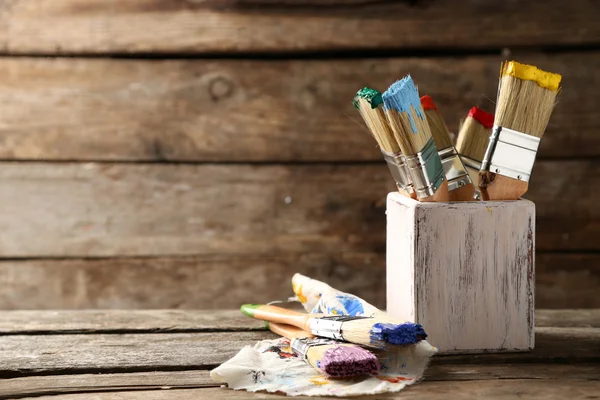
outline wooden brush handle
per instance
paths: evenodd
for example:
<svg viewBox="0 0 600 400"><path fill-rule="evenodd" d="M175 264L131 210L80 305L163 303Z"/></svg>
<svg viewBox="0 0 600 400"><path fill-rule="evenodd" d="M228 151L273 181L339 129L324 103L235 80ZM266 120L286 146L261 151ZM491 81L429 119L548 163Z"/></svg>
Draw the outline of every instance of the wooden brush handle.
<svg viewBox="0 0 600 400"><path fill-rule="evenodd" d="M422 202L448 202L449 200L448 185L447 179L446 181L445 178L442 184L435 193L431 196L423 198L419 198L418 200Z"/></svg>
<svg viewBox="0 0 600 400"><path fill-rule="evenodd" d="M451 191L449 191L449 201L453 202L470 201L475 201L474 197L475 189L474 184L468 184Z"/></svg>
<svg viewBox="0 0 600 400"><path fill-rule="evenodd" d="M529 183L490 172L480 172L478 185L481 191L483 200L518 200L527 192Z"/></svg>
<svg viewBox="0 0 600 400"><path fill-rule="evenodd" d="M253 311L253 317L261 320L277 323L292 325L304 330L308 330L308 324L311 316L308 314L298 312L271 305L263 305L255 308Z"/></svg>
<svg viewBox="0 0 600 400"><path fill-rule="evenodd" d="M269 323L269 328L272 332L289 339L306 338L311 338L315 336L312 334L297 327L285 324Z"/></svg>
<svg viewBox="0 0 600 400"><path fill-rule="evenodd" d="M403 188L398 185L397 186L398 192L402 195L409 198L416 199L416 194L413 190L413 192L414 193L410 194L403 189Z"/></svg>

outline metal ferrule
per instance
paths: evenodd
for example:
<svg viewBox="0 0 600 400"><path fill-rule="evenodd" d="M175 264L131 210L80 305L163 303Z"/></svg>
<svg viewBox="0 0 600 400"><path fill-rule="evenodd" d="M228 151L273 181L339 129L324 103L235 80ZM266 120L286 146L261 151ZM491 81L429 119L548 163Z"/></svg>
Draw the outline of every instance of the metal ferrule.
<svg viewBox="0 0 600 400"><path fill-rule="evenodd" d="M344 321L333 320L329 319L319 318L315 318L310 321L309 326L310 332L315 335L329 338L339 340L343 340L342 331L342 325Z"/></svg>
<svg viewBox="0 0 600 400"><path fill-rule="evenodd" d="M298 338L292 340L291 345L292 351L298 356L306 359L307 355L309 349L316 346L329 345L335 344L339 343L329 339L317 338Z"/></svg>
<svg viewBox="0 0 600 400"><path fill-rule="evenodd" d="M481 162L473 159L466 156L460 155L460 157L466 169L470 176L472 182L475 189L474 194L474 200L481 200L481 192L478 187L478 175L481 168Z"/></svg>
<svg viewBox="0 0 600 400"><path fill-rule="evenodd" d="M536 155L539 146L540 138L522 133L517 131L499 126L494 126L489 141L488 146L481 167L481 171L488 171L515 179L527 182L529 181Z"/></svg>
<svg viewBox="0 0 600 400"><path fill-rule="evenodd" d="M431 138L419 153L411 156L404 156L418 198L428 197L434 194L443 182L445 178L444 171L441 161L434 143L433 138Z"/></svg>
<svg viewBox="0 0 600 400"><path fill-rule="evenodd" d="M410 175L407 166L401 153L397 153L395 154L386 152L383 150L381 150L392 176L395 181L400 188L410 194L414 193L414 188L410 179Z"/></svg>
<svg viewBox="0 0 600 400"><path fill-rule="evenodd" d="M448 190L451 191L455 190L472 183L471 179L467 171L454 146L438 151L441 161L445 176L448 182Z"/></svg>

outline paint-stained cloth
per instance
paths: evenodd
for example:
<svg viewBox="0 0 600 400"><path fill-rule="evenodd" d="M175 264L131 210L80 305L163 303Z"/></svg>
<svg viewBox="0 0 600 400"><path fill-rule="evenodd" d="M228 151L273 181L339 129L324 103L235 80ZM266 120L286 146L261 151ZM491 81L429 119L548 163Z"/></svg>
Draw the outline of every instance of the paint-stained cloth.
<svg viewBox="0 0 600 400"><path fill-rule="evenodd" d="M430 358L438 350L424 340L414 345L401 347L397 350L377 353L381 366L380 372L375 376L347 379L327 379L292 352L287 339L262 340L253 346L246 346L234 357L212 371L211 376L215 381L226 384L231 389L252 391L281 392L291 396L353 396L397 392L405 387L421 380ZM385 313L356 296L338 291L325 283L297 274L292 279L293 290L297 298L308 312L344 315L375 315L384 316Z"/></svg>

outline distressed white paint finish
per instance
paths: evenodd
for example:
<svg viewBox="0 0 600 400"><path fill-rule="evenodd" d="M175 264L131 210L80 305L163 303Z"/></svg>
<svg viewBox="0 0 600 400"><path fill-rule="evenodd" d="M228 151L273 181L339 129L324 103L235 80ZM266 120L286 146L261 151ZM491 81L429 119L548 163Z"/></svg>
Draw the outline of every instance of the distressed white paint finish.
<svg viewBox="0 0 600 400"><path fill-rule="evenodd" d="M534 347L534 272L535 204L527 200L489 202L421 203L396 193L389 193L387 201L387 310L396 317L421 323L429 335L428 341L445 353L500 351L524 351Z"/></svg>

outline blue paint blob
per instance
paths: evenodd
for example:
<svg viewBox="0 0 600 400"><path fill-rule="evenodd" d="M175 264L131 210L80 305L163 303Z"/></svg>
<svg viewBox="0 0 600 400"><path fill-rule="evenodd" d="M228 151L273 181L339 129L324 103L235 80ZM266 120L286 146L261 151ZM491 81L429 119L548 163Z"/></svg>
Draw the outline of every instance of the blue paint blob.
<svg viewBox="0 0 600 400"><path fill-rule="evenodd" d="M400 345L407 345L414 344L427 337L427 335L420 324L412 323L397 324L387 323L378 323L372 326L370 333L370 337L371 343L380 346L384 346L385 344Z"/></svg>
<svg viewBox="0 0 600 400"><path fill-rule="evenodd" d="M417 128L411 110L411 106L413 107L418 117L423 120L424 116L421 109L421 105L418 91L410 75L407 76L393 83L382 95L385 110L392 109L401 112L407 113L411 122L412 130L415 135L417 132Z"/></svg>
<svg viewBox="0 0 600 400"><path fill-rule="evenodd" d="M355 297L343 295L339 295L335 297L342 305L346 311L346 314L354 316L360 316L364 315L364 310L362 302Z"/></svg>

